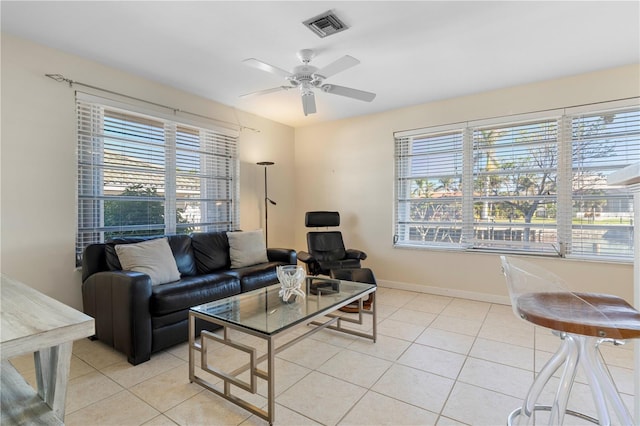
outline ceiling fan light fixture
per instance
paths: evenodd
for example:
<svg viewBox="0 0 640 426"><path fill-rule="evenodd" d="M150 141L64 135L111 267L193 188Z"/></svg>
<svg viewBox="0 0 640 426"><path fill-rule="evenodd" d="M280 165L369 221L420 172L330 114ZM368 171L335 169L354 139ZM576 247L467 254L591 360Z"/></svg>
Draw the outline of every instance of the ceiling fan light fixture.
<svg viewBox="0 0 640 426"><path fill-rule="evenodd" d="M329 36L348 29L348 26L333 13L334 12L330 10L307 20L302 23L312 31L321 38Z"/></svg>
<svg viewBox="0 0 640 426"><path fill-rule="evenodd" d="M316 113L315 97L313 91L303 92L301 98L303 107L303 111L305 116Z"/></svg>

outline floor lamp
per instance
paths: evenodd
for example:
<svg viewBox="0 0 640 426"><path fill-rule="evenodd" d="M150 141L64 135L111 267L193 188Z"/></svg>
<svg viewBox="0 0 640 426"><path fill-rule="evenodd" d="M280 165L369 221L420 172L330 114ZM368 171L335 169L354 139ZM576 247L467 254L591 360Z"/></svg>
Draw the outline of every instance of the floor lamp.
<svg viewBox="0 0 640 426"><path fill-rule="evenodd" d="M268 248L268 203L271 203L272 205L276 205L276 202L272 200L268 197L267 167L275 164L274 162L268 161L257 162L256 164L264 167L264 192L265 196L264 201L265 226L265 244Z"/></svg>

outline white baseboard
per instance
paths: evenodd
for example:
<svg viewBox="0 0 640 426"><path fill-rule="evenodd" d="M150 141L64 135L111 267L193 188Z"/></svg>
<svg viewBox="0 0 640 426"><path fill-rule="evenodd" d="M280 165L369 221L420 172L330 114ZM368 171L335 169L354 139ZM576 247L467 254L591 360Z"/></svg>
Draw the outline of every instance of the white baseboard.
<svg viewBox="0 0 640 426"><path fill-rule="evenodd" d="M511 304L509 297L469 291L453 289L428 286L410 283L399 282L384 280L378 280L377 285L384 288L390 288L437 295L461 298L478 301L507 305Z"/></svg>

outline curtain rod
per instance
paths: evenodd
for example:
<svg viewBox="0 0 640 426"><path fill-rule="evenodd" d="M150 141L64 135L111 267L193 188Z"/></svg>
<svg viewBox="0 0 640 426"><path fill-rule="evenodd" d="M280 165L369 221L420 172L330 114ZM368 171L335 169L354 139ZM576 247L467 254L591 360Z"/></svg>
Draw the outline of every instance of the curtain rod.
<svg viewBox="0 0 640 426"><path fill-rule="evenodd" d="M50 78L57 82L64 82L68 83L70 88L74 85L80 86L123 97L159 107L172 110L174 114L178 112L226 124L231 124L239 127L240 131L247 129L257 133L261 132L259 129L243 126L238 123L230 122L187 111L177 108L158 103L135 97L99 87L76 81L67 78L60 74L45 74L45 76Z"/></svg>

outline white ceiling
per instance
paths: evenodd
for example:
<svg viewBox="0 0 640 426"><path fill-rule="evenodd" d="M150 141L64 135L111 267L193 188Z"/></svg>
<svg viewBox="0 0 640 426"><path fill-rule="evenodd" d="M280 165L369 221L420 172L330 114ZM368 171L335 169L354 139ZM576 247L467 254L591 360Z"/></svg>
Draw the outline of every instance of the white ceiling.
<svg viewBox="0 0 640 426"><path fill-rule="evenodd" d="M640 62L640 1L584 1L491 2L479 1L304 1L269 1L61 2L1 1L2 31L65 51L295 127L393 109L457 96ZM376 99L369 103L316 91L317 114L303 116L299 92L295 90L241 99L239 95L286 84L276 76L242 64L241 60L252 57L287 70L299 64L295 53L302 48L316 49L317 55L312 64L320 68L347 54L361 60L360 64L330 78L327 82L377 93ZM322 40L303 25L302 21L332 9L351 28Z"/></svg>

